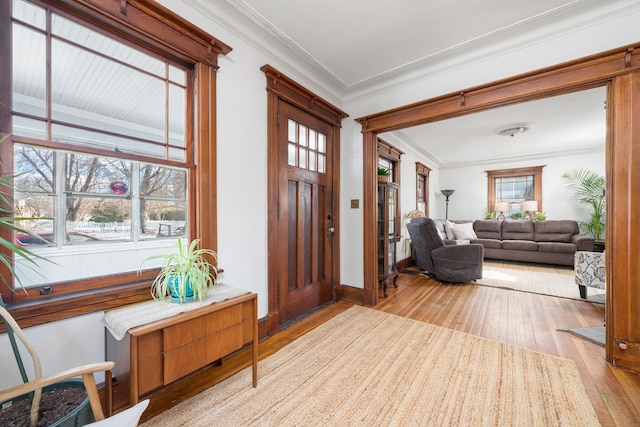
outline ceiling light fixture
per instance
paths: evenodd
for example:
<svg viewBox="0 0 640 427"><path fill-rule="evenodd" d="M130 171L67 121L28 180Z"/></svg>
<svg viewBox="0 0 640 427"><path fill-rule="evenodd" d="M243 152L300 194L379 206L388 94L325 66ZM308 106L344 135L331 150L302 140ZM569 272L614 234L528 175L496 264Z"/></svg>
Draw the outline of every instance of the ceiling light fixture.
<svg viewBox="0 0 640 427"><path fill-rule="evenodd" d="M497 130L498 135L504 136L508 136L513 137L514 135L526 132L530 129L529 126L523 125L515 125L517 126L513 126L506 128Z"/></svg>

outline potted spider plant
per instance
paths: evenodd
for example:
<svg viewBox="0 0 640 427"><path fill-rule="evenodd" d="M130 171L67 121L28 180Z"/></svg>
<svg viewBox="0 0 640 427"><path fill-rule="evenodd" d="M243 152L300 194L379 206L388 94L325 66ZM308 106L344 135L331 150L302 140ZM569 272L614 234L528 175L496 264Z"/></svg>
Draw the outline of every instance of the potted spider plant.
<svg viewBox="0 0 640 427"><path fill-rule="evenodd" d="M201 301L209 290L217 284L217 269L208 259L216 259L217 254L213 250L207 249L197 249L200 239L194 239L187 248L182 239L178 237L177 242L178 251L166 254L152 255L143 260L142 264L153 259L163 259L163 264L151 287L151 294L154 299L162 300L170 296L171 301L182 303L191 301L196 298Z"/></svg>

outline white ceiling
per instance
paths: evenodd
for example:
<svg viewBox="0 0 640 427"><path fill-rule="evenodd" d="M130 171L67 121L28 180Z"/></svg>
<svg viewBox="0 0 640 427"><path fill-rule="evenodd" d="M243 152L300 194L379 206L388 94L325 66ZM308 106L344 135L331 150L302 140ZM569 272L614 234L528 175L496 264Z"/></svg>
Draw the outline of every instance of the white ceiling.
<svg viewBox="0 0 640 427"><path fill-rule="evenodd" d="M225 0L228 4L275 40L342 90L344 94L420 70L436 67L452 57L477 52L496 52L513 48L516 43L530 43L572 31L581 26L590 25L639 5L638 0L482 0L322 0ZM471 162L480 162L526 156L547 156L553 153L600 149L604 150L605 131L604 88L500 109L404 130L385 135L389 142L404 141L443 168ZM512 137L497 137L496 129L520 123L532 124L531 131Z"/></svg>
<svg viewBox="0 0 640 427"><path fill-rule="evenodd" d="M543 158L562 155L570 155L579 152L599 152L604 155L606 136L606 87L592 89L499 108L380 135L384 139L391 143L401 141L412 147L442 168L464 166L469 163L484 164L506 161ZM497 131L521 125L527 127L528 131L510 136L499 135Z"/></svg>

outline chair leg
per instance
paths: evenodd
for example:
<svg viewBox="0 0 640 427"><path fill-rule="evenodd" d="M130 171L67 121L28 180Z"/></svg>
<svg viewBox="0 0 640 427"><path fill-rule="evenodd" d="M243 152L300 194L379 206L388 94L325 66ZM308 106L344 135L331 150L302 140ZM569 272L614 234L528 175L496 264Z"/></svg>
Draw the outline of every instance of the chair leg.
<svg viewBox="0 0 640 427"><path fill-rule="evenodd" d="M578 285L580 294L580 296L582 299L586 299L587 297L587 291L586 286L582 285Z"/></svg>

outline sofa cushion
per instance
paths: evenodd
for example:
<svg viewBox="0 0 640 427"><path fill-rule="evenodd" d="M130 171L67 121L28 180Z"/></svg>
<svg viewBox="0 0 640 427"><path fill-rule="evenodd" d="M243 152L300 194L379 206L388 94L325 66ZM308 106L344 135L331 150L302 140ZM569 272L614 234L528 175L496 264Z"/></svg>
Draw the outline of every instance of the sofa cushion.
<svg viewBox="0 0 640 427"><path fill-rule="evenodd" d="M573 254L577 250L577 246L573 243L553 242L537 242L539 252L564 253L569 253Z"/></svg>
<svg viewBox="0 0 640 427"><path fill-rule="evenodd" d="M538 244L531 240L502 240L502 249L509 250L535 251L539 250L538 249Z"/></svg>
<svg viewBox="0 0 640 427"><path fill-rule="evenodd" d="M488 239L481 238L474 240L471 241L471 243L478 243L483 245L485 249L502 249L502 241L494 239Z"/></svg>
<svg viewBox="0 0 640 427"><path fill-rule="evenodd" d="M539 242L561 242L570 243L573 235L579 234L579 228L577 222L572 220L557 220L535 221L534 219L533 224L535 232L534 239Z"/></svg>
<svg viewBox="0 0 640 427"><path fill-rule="evenodd" d="M494 220L476 220L473 224L474 230L479 239L490 239L501 240L501 229L502 221Z"/></svg>
<svg viewBox="0 0 640 427"><path fill-rule="evenodd" d="M502 240L513 240L534 241L534 227L532 221L526 220L503 220L502 223Z"/></svg>

